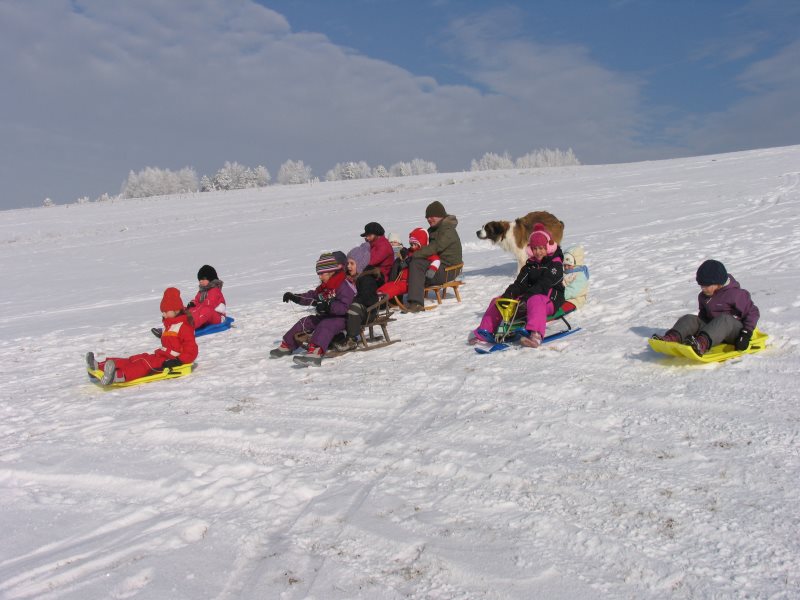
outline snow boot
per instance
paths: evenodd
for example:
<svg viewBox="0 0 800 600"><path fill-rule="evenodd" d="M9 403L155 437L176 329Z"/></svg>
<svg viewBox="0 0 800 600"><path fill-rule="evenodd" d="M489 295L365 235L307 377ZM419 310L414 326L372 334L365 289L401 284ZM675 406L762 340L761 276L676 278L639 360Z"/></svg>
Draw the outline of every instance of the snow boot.
<svg viewBox="0 0 800 600"><path fill-rule="evenodd" d="M709 338L705 333L701 332L695 336L689 336L686 341L687 345L691 346L695 353L699 356L703 356L708 351L711 346L711 342Z"/></svg>
<svg viewBox="0 0 800 600"><path fill-rule="evenodd" d="M95 371L99 369L99 366L96 360L93 352L88 352L85 357L86 361L87 369Z"/></svg>
<svg viewBox="0 0 800 600"><path fill-rule="evenodd" d="M541 345L542 341L542 336L537 332L527 332L527 330L522 330L520 337L520 345L531 348L537 348ZM526 335L522 332L529 333Z"/></svg>
<svg viewBox="0 0 800 600"><path fill-rule="evenodd" d="M335 350L342 352L352 351L358 348L358 342L356 338L349 336L343 340L336 343L335 346Z"/></svg>
<svg viewBox="0 0 800 600"><path fill-rule="evenodd" d="M285 343L281 342L280 346L274 349L269 352L269 358L280 358L284 356L292 355L293 350L288 347Z"/></svg>
<svg viewBox="0 0 800 600"><path fill-rule="evenodd" d="M116 373L116 366L114 360L106 360L103 371L103 375L100 380L101 385L109 385L115 381Z"/></svg>
<svg viewBox="0 0 800 600"><path fill-rule="evenodd" d="M470 332L467 339L468 344L473 345L483 342L492 344L496 342L495 335L491 332L487 330L478 328Z"/></svg>
<svg viewBox="0 0 800 600"><path fill-rule="evenodd" d="M163 332L163 328L157 328L155 327L150 330L152 334L156 337L160 339L162 336Z"/></svg>
<svg viewBox="0 0 800 600"><path fill-rule="evenodd" d="M680 343L682 341L680 333L674 329L670 329L662 335L653 334L652 339L668 342L676 342Z"/></svg>
<svg viewBox="0 0 800 600"><path fill-rule="evenodd" d="M308 352L303 355L298 355L293 357L293 363L303 366L315 366L319 367L322 363L323 351L320 347L312 343L309 346Z"/></svg>

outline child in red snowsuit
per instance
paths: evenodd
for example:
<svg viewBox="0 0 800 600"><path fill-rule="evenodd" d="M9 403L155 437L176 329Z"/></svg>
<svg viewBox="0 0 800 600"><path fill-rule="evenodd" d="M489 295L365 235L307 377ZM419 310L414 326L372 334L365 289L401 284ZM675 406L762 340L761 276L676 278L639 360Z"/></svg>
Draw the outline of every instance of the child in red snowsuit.
<svg viewBox="0 0 800 600"><path fill-rule="evenodd" d="M199 290L194 299L186 306L194 321L195 329L199 328L207 324L219 324L225 319L226 313L225 299L222 293L223 281L219 280L216 270L211 265L203 265L199 270L197 275Z"/></svg>
<svg viewBox="0 0 800 600"><path fill-rule="evenodd" d="M102 370L103 374L100 383L106 385L117 382L131 381L160 371L164 369L192 363L196 358L198 353L191 316L186 314L178 288L166 288L160 305L164 328L164 332L161 337L162 346L150 354L144 353L131 356L127 358L110 358L98 363L91 352L86 355L87 367L92 370Z"/></svg>
<svg viewBox="0 0 800 600"><path fill-rule="evenodd" d="M399 276L393 281L387 282L378 289L378 292L386 295L390 299L396 296L401 296L408 292L408 265L415 252L428 244L428 232L422 228L416 228L409 235L409 250L407 255L404 260L404 264ZM440 266L441 262L439 256L435 254L427 258L430 262L426 275L427 280L432 278Z"/></svg>

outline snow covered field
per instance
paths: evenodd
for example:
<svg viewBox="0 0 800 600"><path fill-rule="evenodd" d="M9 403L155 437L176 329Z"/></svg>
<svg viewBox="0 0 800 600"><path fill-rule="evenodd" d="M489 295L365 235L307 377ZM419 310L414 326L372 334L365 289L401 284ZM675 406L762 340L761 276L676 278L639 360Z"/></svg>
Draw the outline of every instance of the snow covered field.
<svg viewBox="0 0 800 600"><path fill-rule="evenodd" d="M368 180L0 212L0 270L6 279L0 323L0 598L285 599L405 598L800 598L800 413L797 390L800 368L800 146L657 162ZM321 368L297 369L288 359L268 360L267 353L305 309L279 301L284 290L303 291L315 285L314 262L321 251L353 247L366 222L376 220L405 239L434 198L459 218L466 268L463 300L420 315L398 315L389 332L403 341L390 347L328 360ZM487 220L517 217L536 209L551 210L566 223L565 244L584 243L591 272L590 303L571 320L585 331L537 349L478 356L464 341L492 296L502 291L515 273L513 257L476 239L475 232ZM102 356L153 350L162 290L177 284L187 302L196 290L195 272L205 262L217 267L236 329L201 339L197 371L187 378L112 391L97 389L86 377L82 355L90 349ZM752 295L762 314L760 327L772 335L770 350L721 365L695 366L660 357L647 349L646 338L696 307L695 269L704 258L718 258Z"/></svg>

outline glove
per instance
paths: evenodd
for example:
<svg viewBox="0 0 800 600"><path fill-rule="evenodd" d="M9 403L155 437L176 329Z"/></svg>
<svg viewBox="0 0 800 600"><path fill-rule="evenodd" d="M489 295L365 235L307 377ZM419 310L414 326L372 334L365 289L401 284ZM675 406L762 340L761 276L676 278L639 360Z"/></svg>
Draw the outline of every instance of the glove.
<svg viewBox="0 0 800 600"><path fill-rule="evenodd" d="M403 246L400 250L400 257L404 260L408 257L409 253L408 249L404 247Z"/></svg>
<svg viewBox="0 0 800 600"><path fill-rule="evenodd" d="M186 306L187 309L194 308L196 305L194 301L190 301Z"/></svg>
<svg viewBox="0 0 800 600"><path fill-rule="evenodd" d="M326 315L330 314L330 302L322 300L316 303L316 311L318 315Z"/></svg>
<svg viewBox="0 0 800 600"><path fill-rule="evenodd" d="M435 275L437 271L434 269L428 268L425 274L425 278L428 279L432 279Z"/></svg>
<svg viewBox="0 0 800 600"><path fill-rule="evenodd" d="M739 336L734 345L737 351L744 351L748 349L752 336L752 331L747 329L743 328L740 332Z"/></svg>
<svg viewBox="0 0 800 600"><path fill-rule="evenodd" d="M300 296L291 292L285 292L282 299L284 303L288 303L290 301L300 304Z"/></svg>
<svg viewBox="0 0 800 600"><path fill-rule="evenodd" d="M183 364L179 359L175 358L174 359L170 359L165 361L160 368L165 369L169 369L181 366Z"/></svg>

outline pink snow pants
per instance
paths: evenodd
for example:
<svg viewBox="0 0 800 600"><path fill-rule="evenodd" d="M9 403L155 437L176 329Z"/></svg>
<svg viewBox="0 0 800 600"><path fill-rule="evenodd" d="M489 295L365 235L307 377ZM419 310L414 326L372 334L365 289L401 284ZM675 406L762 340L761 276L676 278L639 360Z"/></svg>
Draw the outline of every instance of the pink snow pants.
<svg viewBox="0 0 800 600"><path fill-rule="evenodd" d="M537 331L543 338L545 334L547 316L554 314L555 310L553 304L547 296L540 294L530 296L526 302L527 315L526 320L526 329L531 332ZM480 324L479 328L495 333L499 324L502 320L500 313L495 304L498 297L494 297L491 301L489 306L485 312Z"/></svg>

